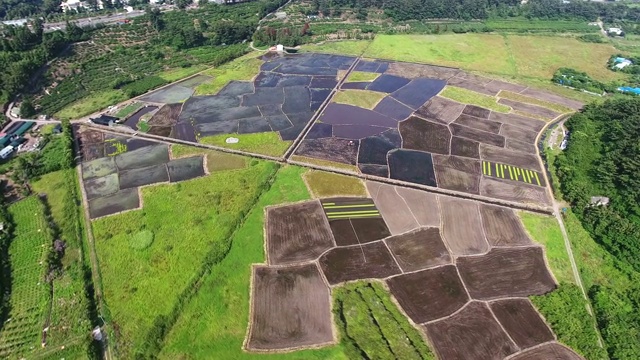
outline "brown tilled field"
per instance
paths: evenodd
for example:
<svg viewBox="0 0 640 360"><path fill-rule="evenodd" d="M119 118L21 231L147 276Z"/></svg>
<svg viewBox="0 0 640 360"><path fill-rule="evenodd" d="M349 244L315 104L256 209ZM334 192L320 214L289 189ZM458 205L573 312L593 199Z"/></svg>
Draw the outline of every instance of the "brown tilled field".
<svg viewBox="0 0 640 360"><path fill-rule="evenodd" d="M531 245L532 243L527 234L519 218L513 210L508 208L484 204L480 204L480 211L485 232L488 242L493 246L508 246Z"/></svg>
<svg viewBox="0 0 640 360"><path fill-rule="evenodd" d="M333 338L331 319L331 303L329 291L320 274L315 263L298 266L292 266L284 268L273 268L262 266L255 266L253 270L252 305L252 317L250 333L246 347L251 350L272 350L293 348L332 342Z"/></svg>
<svg viewBox="0 0 640 360"><path fill-rule="evenodd" d="M518 111L530 114L550 120L551 120L557 117L561 114L552 110L539 106L502 98L497 102L509 106L515 110Z"/></svg>
<svg viewBox="0 0 640 360"><path fill-rule="evenodd" d="M480 158L479 151L479 142L459 137L452 137L451 150L451 154L454 155L473 158L478 159Z"/></svg>
<svg viewBox="0 0 640 360"><path fill-rule="evenodd" d="M454 123L472 128L497 134L499 133L502 125L501 123L496 122L463 113L454 121Z"/></svg>
<svg viewBox="0 0 640 360"><path fill-rule="evenodd" d="M367 187L378 209L385 219L391 234L400 234L414 229L420 226L411 211L400 195L399 195L394 186L379 183L367 182Z"/></svg>
<svg viewBox="0 0 640 360"><path fill-rule="evenodd" d="M495 112L492 112L489 117L489 120L500 122L504 124L508 124L520 127L524 129L532 130L538 132L545 126L545 122L537 119L532 118L514 114L507 114Z"/></svg>
<svg viewBox="0 0 640 360"><path fill-rule="evenodd" d="M537 205L542 204L549 205L550 201L547 195L545 188L533 185L529 185L521 182L517 182L499 179L495 179L486 177L482 177L480 183L480 194L485 196L498 198L510 201L526 204L532 204Z"/></svg>
<svg viewBox="0 0 640 360"><path fill-rule="evenodd" d="M329 283L333 285L346 281L361 279L376 278L384 278L401 273L391 254L383 242L377 242L360 246L342 247L335 248L327 252L319 258L319 263Z"/></svg>
<svg viewBox="0 0 640 360"><path fill-rule="evenodd" d="M409 272L424 269L435 266L448 264L451 263L451 257L447 250L441 237L438 228L422 228L412 232L391 237L385 240L389 248L400 266L404 272Z"/></svg>
<svg viewBox="0 0 640 360"><path fill-rule="evenodd" d="M571 350L560 344L556 343L548 343L535 348L524 351L510 358L510 360L540 360L544 359L563 360L583 360L583 358Z"/></svg>
<svg viewBox="0 0 640 360"><path fill-rule="evenodd" d="M545 294L555 289L556 285L546 266L542 248L536 246L523 248L495 248L485 255L480 256L460 257L456 262L461 276L472 298L487 300L503 297L518 297Z"/></svg>
<svg viewBox="0 0 640 360"><path fill-rule="evenodd" d="M412 117L399 124L399 130L403 140L403 148L427 152L437 154L450 154L450 149L451 133L446 125L439 124L416 117Z"/></svg>
<svg viewBox="0 0 640 360"><path fill-rule="evenodd" d="M490 308L498 320L509 335L520 348L528 348L540 344L554 340L554 335L528 299L506 299L490 303Z"/></svg>
<svg viewBox="0 0 640 360"><path fill-rule="evenodd" d="M442 217L442 231L443 237L453 255L468 255L486 253L489 249L489 245L486 240L483 233L480 215L477 203L471 201L463 200L447 197L441 197L440 201ZM464 227L459 225L464 223Z"/></svg>
<svg viewBox="0 0 640 360"><path fill-rule="evenodd" d="M437 196L434 194L408 188L396 187L396 191L403 199L411 211L414 217L421 226L428 226L439 227L441 222L440 219L440 212L437 200Z"/></svg>
<svg viewBox="0 0 640 360"><path fill-rule="evenodd" d="M480 149L481 156L483 160L488 161L497 162L520 167L532 170L540 171L540 163L535 154L526 154L492 146L481 144Z"/></svg>
<svg viewBox="0 0 640 360"><path fill-rule="evenodd" d="M465 305L469 298L455 267L450 265L440 267L402 275L391 278L387 280L391 292L407 314L415 323L422 323L450 315Z"/></svg>
<svg viewBox="0 0 640 360"><path fill-rule="evenodd" d="M271 208L267 209L267 248L269 264L276 265L288 264L315 259L325 251L334 246L334 240L322 207L319 201L310 201L293 205Z"/></svg>
<svg viewBox="0 0 640 360"><path fill-rule="evenodd" d="M500 325L494 318L487 305L480 302L471 302L460 311L451 317L424 326L439 358L443 360L453 359L458 360L501 360L519 350L509 338Z"/></svg>
<svg viewBox="0 0 640 360"><path fill-rule="evenodd" d="M457 119L465 107L465 105L448 99L437 96L434 96L428 103L417 110L415 115L425 118L431 119L446 124L450 123Z"/></svg>

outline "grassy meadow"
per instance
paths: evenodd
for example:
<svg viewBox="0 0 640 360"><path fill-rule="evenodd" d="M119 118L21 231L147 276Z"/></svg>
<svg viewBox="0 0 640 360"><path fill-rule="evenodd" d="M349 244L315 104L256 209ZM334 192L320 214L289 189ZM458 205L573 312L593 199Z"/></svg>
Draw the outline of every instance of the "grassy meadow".
<svg viewBox="0 0 640 360"><path fill-rule="evenodd" d="M137 351L144 351L150 344L146 343L146 338L156 319L171 312L183 291L196 279L204 262L223 258L230 245L229 236L251 207L277 169L277 164L255 160L248 168L224 172L215 172L208 176L174 184L160 185L142 188L143 209L123 213L99 219L93 222L95 244L102 277L104 296L118 335L118 353L123 358L131 358ZM151 232L153 237L145 249L136 249L135 242L141 232Z"/></svg>
<svg viewBox="0 0 640 360"><path fill-rule="evenodd" d="M239 134L225 134L201 137L198 141L201 143L211 145L252 153L262 154L277 157L282 156L293 142L282 140L277 132L265 132L261 133ZM226 143L226 138L233 137L239 139L239 143L231 144Z"/></svg>
<svg viewBox="0 0 640 360"><path fill-rule="evenodd" d="M367 197L367 191L363 183L363 181L355 177L314 170L308 170L303 176L311 194L317 198L340 196L350 196Z"/></svg>
<svg viewBox="0 0 640 360"><path fill-rule="evenodd" d="M454 86L446 86L439 95L446 98L465 104L477 105L497 112L505 113L509 113L511 109L509 106L497 103L498 99L495 97L482 94L477 92Z"/></svg>
<svg viewBox="0 0 640 360"><path fill-rule="evenodd" d="M122 90L107 90L103 91L97 92L73 103L67 106L54 115L59 119L68 119L73 120L93 113L107 107L121 102L127 100L127 97Z"/></svg>
<svg viewBox="0 0 640 360"><path fill-rule="evenodd" d="M230 62L203 72L204 75L212 76L213 79L197 86L195 90L195 95L212 95L216 94L230 81L251 80L258 74L260 67L263 61L256 58L262 53L253 52L236 59Z"/></svg>
<svg viewBox="0 0 640 360"><path fill-rule="evenodd" d="M332 100L333 102L357 106L363 108L372 109L388 94L373 91L363 90L339 90L335 95Z"/></svg>

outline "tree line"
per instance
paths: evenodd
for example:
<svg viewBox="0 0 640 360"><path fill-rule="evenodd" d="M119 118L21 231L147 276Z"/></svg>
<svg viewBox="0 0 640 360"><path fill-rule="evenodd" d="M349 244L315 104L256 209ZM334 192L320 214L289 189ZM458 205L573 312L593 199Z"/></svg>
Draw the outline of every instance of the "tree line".
<svg viewBox="0 0 640 360"><path fill-rule="evenodd" d="M555 163L565 199L571 202L574 211L591 237L616 259L616 267L629 277L632 287L624 289L596 285L589 290L589 296L593 304L597 321L611 359L635 359L640 358L640 263L640 170L640 98L634 97L608 100L603 103L587 105L583 111L572 116L566 123L570 133L567 149L557 158ZM611 200L607 206L592 205L592 196L605 196Z"/></svg>

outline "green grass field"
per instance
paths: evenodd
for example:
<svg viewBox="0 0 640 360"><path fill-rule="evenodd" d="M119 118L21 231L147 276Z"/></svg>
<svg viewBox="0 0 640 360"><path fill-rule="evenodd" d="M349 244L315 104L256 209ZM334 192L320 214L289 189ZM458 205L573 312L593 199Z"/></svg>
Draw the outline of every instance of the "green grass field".
<svg viewBox="0 0 640 360"><path fill-rule="evenodd" d="M315 350L307 350L281 354L259 354L244 352L242 348L249 320L250 284L251 263L264 263L265 259L263 239L264 206L300 201L310 198L306 187L301 178L305 169L293 166L286 166L278 172L270 188L259 200L246 219L244 223L233 236L231 249L223 261L213 267L210 274L206 277L199 292L184 309L180 318L167 338L166 343L160 355L160 359L199 359L210 358L212 354L221 359L257 359L261 358L274 359L347 359L341 346L333 346Z"/></svg>
<svg viewBox="0 0 640 360"><path fill-rule="evenodd" d="M123 101L127 100L127 96L120 90L107 90L95 93L73 103L65 107L54 115L57 119L76 119L87 115Z"/></svg>
<svg viewBox="0 0 640 360"><path fill-rule="evenodd" d="M326 53L345 55L359 56L363 54L372 41L369 40L347 40L343 41L329 41L319 44L306 44L302 46L302 51Z"/></svg>
<svg viewBox="0 0 640 360"><path fill-rule="evenodd" d="M442 92L438 95L465 104L470 104L479 106L499 112L504 113L510 112L511 108L508 106L497 103L497 98L462 88L451 86L446 86Z"/></svg>
<svg viewBox="0 0 640 360"><path fill-rule="evenodd" d="M85 259L88 255L80 256L85 250L84 245L86 241L85 226L82 210L75 205L79 199L77 175L75 169L68 169L47 174L31 184L34 191L40 194L46 194L53 219L60 230L62 239L66 245L65 254L62 259L63 271L61 275L53 281L54 293L54 298L51 316L51 326L47 337L48 347L67 345L69 341L87 342L86 333L92 329L92 324L88 316L87 308L89 301L84 294L85 283L83 278L84 272Z"/></svg>
<svg viewBox="0 0 640 360"><path fill-rule="evenodd" d="M102 278L105 301L110 311L113 325L119 332L117 341L119 355L123 358L132 358L135 353L151 345L146 343L146 337L157 317L168 314L174 308L179 295L194 279L205 260L222 258L230 245L229 235L253 205L256 198L277 169L277 164L261 161L256 161L246 169L224 172L216 172L211 175L175 184L142 188L143 209L124 213L100 219L93 222L96 249ZM154 236L153 244L143 250L136 250L130 246L130 242L140 231L151 231Z"/></svg>
<svg viewBox="0 0 640 360"><path fill-rule="evenodd" d="M272 156L279 157L283 155L292 143L292 141L285 141L281 140L277 132L264 132L262 133L240 134L225 134L209 136L205 136L199 139L200 143L218 146L231 149ZM231 136L239 139L239 142L234 144L229 144L224 141Z"/></svg>
<svg viewBox="0 0 640 360"><path fill-rule="evenodd" d="M8 209L13 219L15 226L13 237L8 250L11 268L11 295L9 300L10 312L8 317L12 320L5 323L0 331L0 358L21 358L40 348L42 329L48 314L48 310L51 302L50 285L43 281L47 272L46 263L48 252L53 240L47 228L43 206L37 196L32 196L10 205Z"/></svg>
<svg viewBox="0 0 640 360"><path fill-rule="evenodd" d="M332 173L322 171L310 170L303 175L306 183L309 188L311 194L318 198L338 196L357 196L366 197L367 193L366 189L362 181L355 177L348 176Z"/></svg>
<svg viewBox="0 0 640 360"><path fill-rule="evenodd" d="M575 283L570 261L565 246L563 237L559 225L554 217L525 212L519 212L519 215L525 227L531 238L545 247L546 257L552 272L559 283Z"/></svg>
<svg viewBox="0 0 640 360"><path fill-rule="evenodd" d="M114 116L119 118L121 119L128 116L132 114L144 106L144 104L139 102L133 102L118 110L114 115Z"/></svg>
<svg viewBox="0 0 640 360"><path fill-rule="evenodd" d="M217 171L233 170L246 168L248 162L246 157L217 151L204 149L186 145L175 144L171 146L172 157L175 158L187 157L192 155L201 154L205 154L207 162L206 163L209 173Z"/></svg>
<svg viewBox="0 0 640 360"><path fill-rule="evenodd" d="M198 85L195 90L195 95L210 95L217 94L219 90L223 88L229 81L236 80L251 80L258 74L260 66L263 62L255 57L262 53L253 52L218 67L203 72L204 75L208 75L214 77L211 81Z"/></svg>
<svg viewBox="0 0 640 360"><path fill-rule="evenodd" d="M360 173L357 167L353 165L336 162L332 161L313 158L296 155L291 155L290 160L296 161L302 163L337 169L348 171L355 173Z"/></svg>
<svg viewBox="0 0 640 360"><path fill-rule="evenodd" d="M436 359L424 341L419 331L413 327L392 301L387 290L380 283L360 281L342 286L333 290L334 305L333 311L340 333L340 338L350 359L360 358L377 359Z"/></svg>
<svg viewBox="0 0 640 360"><path fill-rule="evenodd" d="M359 71L352 71L346 80L346 82L369 82L374 80L381 74L375 73L365 72Z"/></svg>
<svg viewBox="0 0 640 360"><path fill-rule="evenodd" d="M368 109L373 109L387 94L378 92L365 90L339 90L333 98L332 101L336 103L348 104Z"/></svg>
<svg viewBox="0 0 640 360"><path fill-rule="evenodd" d="M163 71L158 74L159 77L169 82L180 80L184 78L192 75L204 70L207 69L207 66L203 64L195 65L185 68L179 67L181 68L175 68Z"/></svg>

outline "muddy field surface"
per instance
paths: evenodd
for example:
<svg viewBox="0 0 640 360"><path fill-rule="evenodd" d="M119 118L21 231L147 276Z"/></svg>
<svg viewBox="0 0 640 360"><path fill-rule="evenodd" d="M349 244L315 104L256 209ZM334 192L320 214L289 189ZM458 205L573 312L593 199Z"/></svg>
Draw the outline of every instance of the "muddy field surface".
<svg viewBox="0 0 640 360"><path fill-rule="evenodd" d="M441 197L440 202L442 218L442 231L443 237L453 255L470 255L486 253L489 249L489 245L485 238L482 226L478 204L474 202L446 197ZM460 224L465 224L465 226L460 226Z"/></svg>
<svg viewBox="0 0 640 360"><path fill-rule="evenodd" d="M159 183L184 181L205 175L203 156L188 157L171 161L168 145L148 141L140 142L135 142L123 137L111 137L105 134L91 130L86 132L80 137L80 141L92 141L114 150L107 150L105 156L81 162L82 176L82 183L86 193L91 218L96 218L140 207L139 187Z"/></svg>
<svg viewBox="0 0 640 360"><path fill-rule="evenodd" d="M494 318L487 305L479 302L471 302L459 312L449 318L425 325L426 331L433 344L439 358L445 360L453 359L476 360L480 359L493 360L499 360L519 350L509 338L500 325Z"/></svg>
<svg viewBox="0 0 640 360"><path fill-rule="evenodd" d="M402 273L388 249L382 241L368 244L334 248L320 257L319 263L329 284L334 285L343 282L352 280L363 279L383 278Z"/></svg>
<svg viewBox="0 0 640 360"><path fill-rule="evenodd" d="M416 323L422 323L450 315L464 306L469 299L455 267L450 265L435 268L398 276L390 278L387 282L392 293L409 317Z"/></svg>
<svg viewBox="0 0 640 360"><path fill-rule="evenodd" d="M528 299L506 299L489 303L490 307L497 319L515 343L521 348L528 348L540 344L555 340L552 332L541 317Z"/></svg>
<svg viewBox="0 0 640 360"><path fill-rule="evenodd" d="M280 268L271 268L263 266L254 266L253 271L251 326L250 335L246 345L249 350L273 350L295 348L332 342L333 338L330 309L331 305L329 290L323 280L315 264Z"/></svg>
<svg viewBox="0 0 640 360"><path fill-rule="evenodd" d="M421 228L421 229L408 233L391 237L385 240L386 243L401 268L405 272L410 272L451 263L452 259L442 239L438 228Z"/></svg>
<svg viewBox="0 0 640 360"><path fill-rule="evenodd" d="M267 248L269 264L274 265L289 264L316 259L321 254L334 246L333 236L320 202L315 201L267 209Z"/></svg>
<svg viewBox="0 0 640 360"><path fill-rule="evenodd" d="M475 299L489 300L504 297L521 297L535 295L541 295L552 291L557 287L546 265L542 248L537 246L522 248L494 248L485 255L465 257L459 257L456 262L462 278L471 296Z"/></svg>
<svg viewBox="0 0 640 360"><path fill-rule="evenodd" d="M385 96L372 110L351 105L331 103L306 137L296 154L314 158L341 162L356 165L361 173L476 195L482 195L516 203L548 207L550 200L546 194L530 192L518 185L503 188L491 181L481 181L486 177L494 177L478 170L474 173L442 165L433 167L429 159L435 154L461 156L539 171L541 165L537 154L536 139L546 123L537 117L550 119L561 115L552 110L539 106L500 98L500 103L514 107L509 113L500 113L479 106L460 103L438 95L446 84L496 97L502 90L556 103L562 103L562 98L523 86L470 74L456 69L405 63L385 62L387 67L370 65L356 65L364 71L382 74L371 81L349 82L342 84L342 89L364 89L381 93ZM324 141L321 147L311 142L320 139L333 138L334 142ZM501 180L517 183L522 180L500 176ZM575 109L582 104L567 100ZM355 148L351 151L344 146L345 141ZM540 179L540 186L545 186L544 181Z"/></svg>

